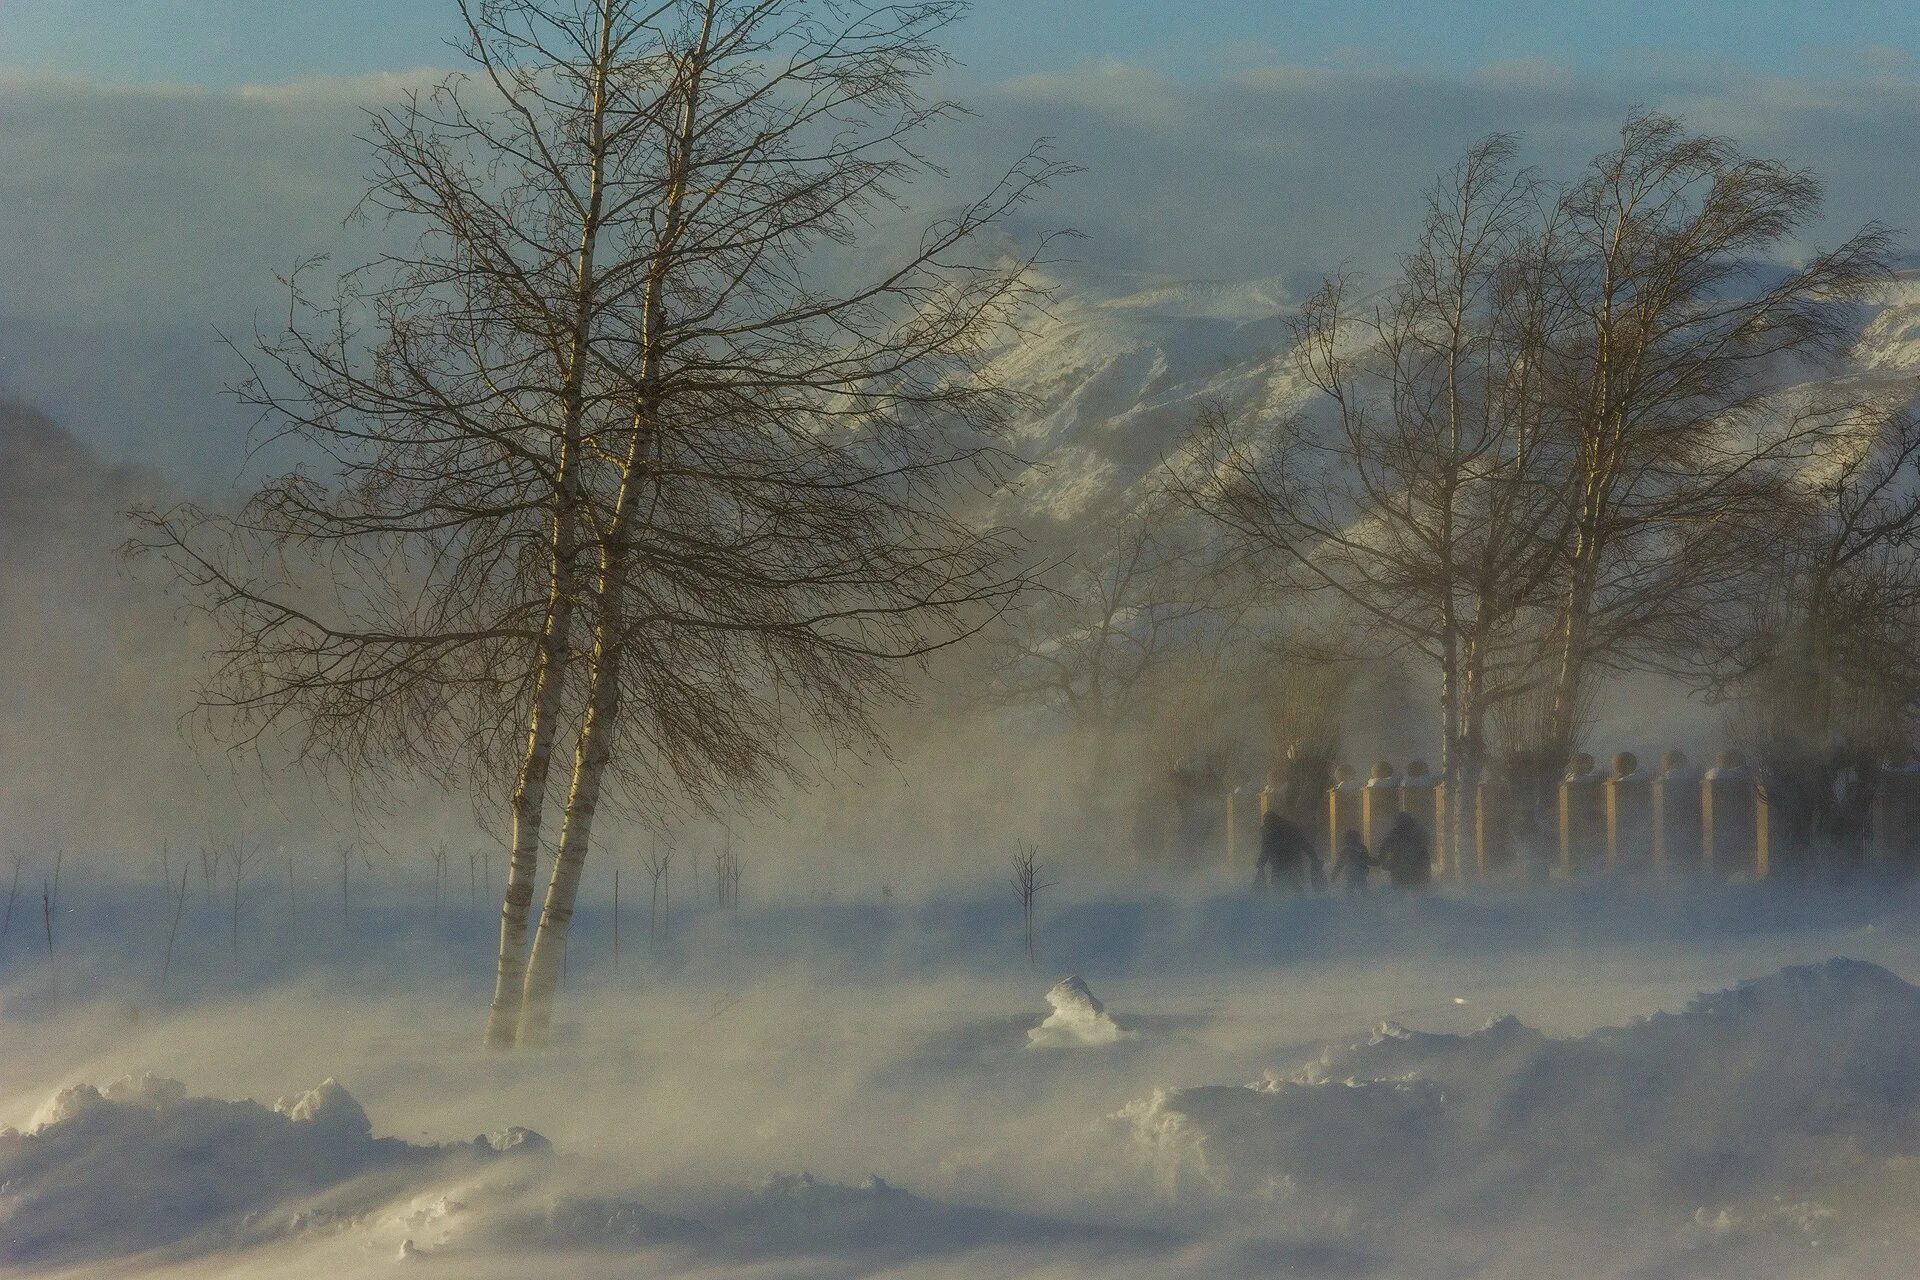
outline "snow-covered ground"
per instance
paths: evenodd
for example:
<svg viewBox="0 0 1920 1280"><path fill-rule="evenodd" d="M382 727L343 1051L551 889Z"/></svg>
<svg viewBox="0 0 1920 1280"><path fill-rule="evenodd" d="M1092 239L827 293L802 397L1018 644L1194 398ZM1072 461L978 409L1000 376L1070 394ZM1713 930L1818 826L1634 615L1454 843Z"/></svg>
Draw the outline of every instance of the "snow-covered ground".
<svg viewBox="0 0 1920 1280"><path fill-rule="evenodd" d="M417 1265L460 1276L720 1276L1907 1277L1920 1231L1920 989L1920 892L1885 887L1648 889L1597 885L1363 900L1253 901L1231 891L1063 897L1042 913L1042 967L1026 966L1011 897L767 905L735 915L683 909L671 944L651 948L631 917L615 973L603 918L584 921L559 1044L543 1054L490 1058L476 1050L485 979L485 912L369 914L349 940L310 920L300 938L276 937L264 912L234 960L211 907L190 911L165 995L154 988L165 929L129 896L75 891L50 996L44 940L14 925L1 953L0 1132L0 1271L34 1274L357 1276Z"/></svg>

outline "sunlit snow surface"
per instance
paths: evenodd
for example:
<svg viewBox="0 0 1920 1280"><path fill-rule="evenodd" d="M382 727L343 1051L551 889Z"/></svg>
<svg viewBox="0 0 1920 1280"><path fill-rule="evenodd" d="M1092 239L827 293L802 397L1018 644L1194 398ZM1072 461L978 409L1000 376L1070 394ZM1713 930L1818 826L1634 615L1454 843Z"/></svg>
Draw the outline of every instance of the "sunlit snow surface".
<svg viewBox="0 0 1920 1280"><path fill-rule="evenodd" d="M1073 975L1058 981L1045 995L1052 1011L1042 1023L1028 1032L1028 1046L1036 1048L1061 1048L1094 1047L1112 1044L1132 1034L1122 1030L1111 1015L1079 976Z"/></svg>
<svg viewBox="0 0 1920 1280"><path fill-rule="evenodd" d="M182 947L183 990L161 1000L135 960L153 931L105 912L91 965L77 917L61 1006L49 1007L40 955L14 938L1 954L0 1165L0 1273L346 1277L422 1265L454 1276L732 1276L1905 1277L1920 1234L1920 989L1920 933L1912 890L1745 887L1692 891L1547 888L1461 896L1251 902L1239 894L1063 899L1041 921L1042 962L1080 975L1053 985L1020 954L1018 914L991 900L687 914L672 945L633 947L614 973L587 916L558 1044L545 1053L490 1058L475 1048L483 978L465 970L473 940L391 929L281 972L264 949L236 974L211 930Z"/></svg>

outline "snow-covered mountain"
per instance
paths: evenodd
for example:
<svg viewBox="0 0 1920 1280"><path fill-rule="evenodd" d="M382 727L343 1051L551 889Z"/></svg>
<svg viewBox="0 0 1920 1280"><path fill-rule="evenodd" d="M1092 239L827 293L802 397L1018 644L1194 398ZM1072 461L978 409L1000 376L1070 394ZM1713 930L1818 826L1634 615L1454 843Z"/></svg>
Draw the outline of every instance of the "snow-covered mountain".
<svg viewBox="0 0 1920 1280"><path fill-rule="evenodd" d="M1298 300L1281 281L1170 281L1138 276L1078 273L1053 282L1057 292L1050 315L998 359L991 373L1030 398L1034 406L1018 425L1012 444L1036 468L1016 486L1009 515L1029 520L1073 522L1119 495L1154 471L1190 426L1201 404L1212 399L1233 410L1284 410L1308 398L1284 356L1290 344L1288 324Z"/></svg>
<svg viewBox="0 0 1920 1280"><path fill-rule="evenodd" d="M1302 291L1278 280L1186 281L1078 270L1050 281L1056 291L1051 315L1000 356L991 372L1034 402L1014 433L1015 448L1036 467L1015 486L1002 513L1024 524L1057 521L1070 526L1151 475L1189 427L1203 402L1216 401L1230 411L1279 414L1308 405L1314 396L1291 366L1289 325ZM1920 265L1900 271L1878 305L1867 310L1854 362L1854 377L1889 380L1920 375Z"/></svg>
<svg viewBox="0 0 1920 1280"><path fill-rule="evenodd" d="M1920 267L1900 272L1871 319L1864 327L1855 355L1855 363L1862 370L1877 374L1910 375L1920 372Z"/></svg>

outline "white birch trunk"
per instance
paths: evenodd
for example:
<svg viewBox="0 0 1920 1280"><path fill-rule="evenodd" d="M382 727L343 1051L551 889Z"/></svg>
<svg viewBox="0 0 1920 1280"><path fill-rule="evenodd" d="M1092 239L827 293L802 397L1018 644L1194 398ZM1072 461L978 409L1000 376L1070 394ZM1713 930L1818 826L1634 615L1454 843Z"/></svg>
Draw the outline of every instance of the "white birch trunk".
<svg viewBox="0 0 1920 1280"><path fill-rule="evenodd" d="M656 398L662 306L666 295L666 277L684 227L686 195L705 63L717 0L708 0L700 35L687 60L689 71L657 259L647 286L633 431L615 506L602 538L588 710L579 735L560 842L527 968L517 1037L521 1046L543 1045L550 1030L554 1000L563 970L570 926L619 715L625 575L628 571L624 549L647 480L659 410Z"/></svg>
<svg viewBox="0 0 1920 1280"><path fill-rule="evenodd" d="M494 990L484 1042L489 1050L506 1050L516 1045L525 985L526 941L538 866L538 850L572 632L582 503L577 457L584 414L585 386L596 285L595 257L604 206L608 74L612 57L611 1L602 4L589 125L592 133L589 187L576 268L569 361L562 396L562 435L550 556L551 589L539 654L525 753L512 802L512 840L502 904Z"/></svg>

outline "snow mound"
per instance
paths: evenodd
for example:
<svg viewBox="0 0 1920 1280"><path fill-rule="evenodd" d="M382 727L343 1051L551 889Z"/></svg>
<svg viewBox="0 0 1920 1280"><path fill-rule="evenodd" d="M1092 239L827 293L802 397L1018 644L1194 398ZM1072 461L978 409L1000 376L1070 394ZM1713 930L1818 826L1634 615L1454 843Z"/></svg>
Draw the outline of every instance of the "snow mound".
<svg viewBox="0 0 1920 1280"><path fill-rule="evenodd" d="M318 1130L337 1133L348 1138L366 1138L371 1136L372 1125L363 1108L334 1078L330 1077L317 1087L295 1097L281 1097L272 1109L296 1124L312 1125Z"/></svg>
<svg viewBox="0 0 1920 1280"><path fill-rule="evenodd" d="M924 1199L873 1174L856 1186L827 1181L804 1173L777 1175L755 1194L718 1207L711 1220L717 1250L742 1259L778 1259L790 1270L793 1258L806 1256L835 1260L835 1275L858 1259L857 1274L934 1255L956 1255L983 1248L1056 1248L1070 1243L1086 1251L1118 1250L1137 1257L1138 1251L1162 1248L1170 1242L1155 1232L1129 1228L1091 1227L1017 1213Z"/></svg>
<svg viewBox="0 0 1920 1280"><path fill-rule="evenodd" d="M409 1260L447 1256L490 1257L517 1251L574 1251L623 1252L654 1246L701 1241L708 1233L699 1223L646 1209L643 1205L567 1184L552 1168L543 1166L523 1176L501 1176L491 1168L463 1184L417 1196L368 1224L369 1235L376 1240L398 1236Z"/></svg>
<svg viewBox="0 0 1920 1280"><path fill-rule="evenodd" d="M1098 1228L924 1199L874 1176L847 1186L802 1173L778 1176L763 1187L719 1195L697 1221L660 1212L605 1191L605 1169L585 1162L535 1158L552 1150L541 1135L519 1127L457 1143L423 1146L375 1135L364 1108L334 1079L267 1105L190 1096L180 1082L149 1076L106 1085L77 1084L58 1091L27 1132L0 1130L0 1272L115 1265L132 1259L192 1265L298 1240L328 1259L355 1253L411 1264L469 1265L583 1252L619 1254L664 1250L689 1259L784 1267L801 1255L835 1267L857 1259L865 1272L925 1256L1009 1247L1047 1249L1064 1243L1130 1255L1169 1244L1154 1232ZM317 1261L313 1275L334 1273Z"/></svg>
<svg viewBox="0 0 1920 1280"><path fill-rule="evenodd" d="M1033 1048L1071 1048L1109 1045L1134 1034L1122 1030L1080 977L1075 975L1062 979L1048 991L1046 997L1053 1011L1042 1023L1028 1031L1028 1047Z"/></svg>
<svg viewBox="0 0 1920 1280"><path fill-rule="evenodd" d="M854 1186L799 1173L778 1174L756 1189L720 1193L708 1202L700 1221L650 1211L638 1203L586 1190L588 1175L576 1186L557 1184L551 1176L480 1177L453 1190L421 1197L374 1225L374 1237L398 1240L408 1259L488 1258L555 1251L617 1254L669 1246L704 1261L779 1266L778 1274L792 1274L796 1258L818 1258L832 1275L858 1261L857 1273L930 1256L1001 1247L1048 1247L1070 1242L1083 1248L1152 1249L1167 1243L1154 1232L1089 1228L1052 1220L925 1199L873 1175Z"/></svg>
<svg viewBox="0 0 1920 1280"><path fill-rule="evenodd" d="M546 1140L524 1129L442 1147L375 1137L365 1110L334 1079L268 1107L255 1101L191 1097L179 1081L149 1075L98 1087L81 1083L60 1090L42 1109L27 1132L0 1130L0 1268L67 1264L152 1250L177 1257L350 1223L427 1177L439 1177L506 1154L544 1151Z"/></svg>
<svg viewBox="0 0 1920 1280"><path fill-rule="evenodd" d="M1282 1197L1306 1220L1343 1224L1426 1218L1471 1223L1519 1213L1589 1221L1663 1215L1697 1231L1696 1208L1818 1201L1834 1184L1896 1175L1920 1156L1920 991L1878 966L1838 959L1781 971L1693 1001L1684 1009L1572 1039L1552 1039L1507 1017L1466 1035L1420 1033L1387 1023L1361 1043L1332 1048L1301 1069L1246 1085L1162 1090L1125 1108L1118 1117L1172 1192Z"/></svg>
<svg viewBox="0 0 1920 1280"><path fill-rule="evenodd" d="M58 1091L42 1108L30 1125L32 1131L75 1119L102 1103L157 1110L177 1105L185 1100L185 1087L181 1082L146 1073L140 1078L124 1077L108 1085L104 1091L89 1084L78 1084Z"/></svg>

